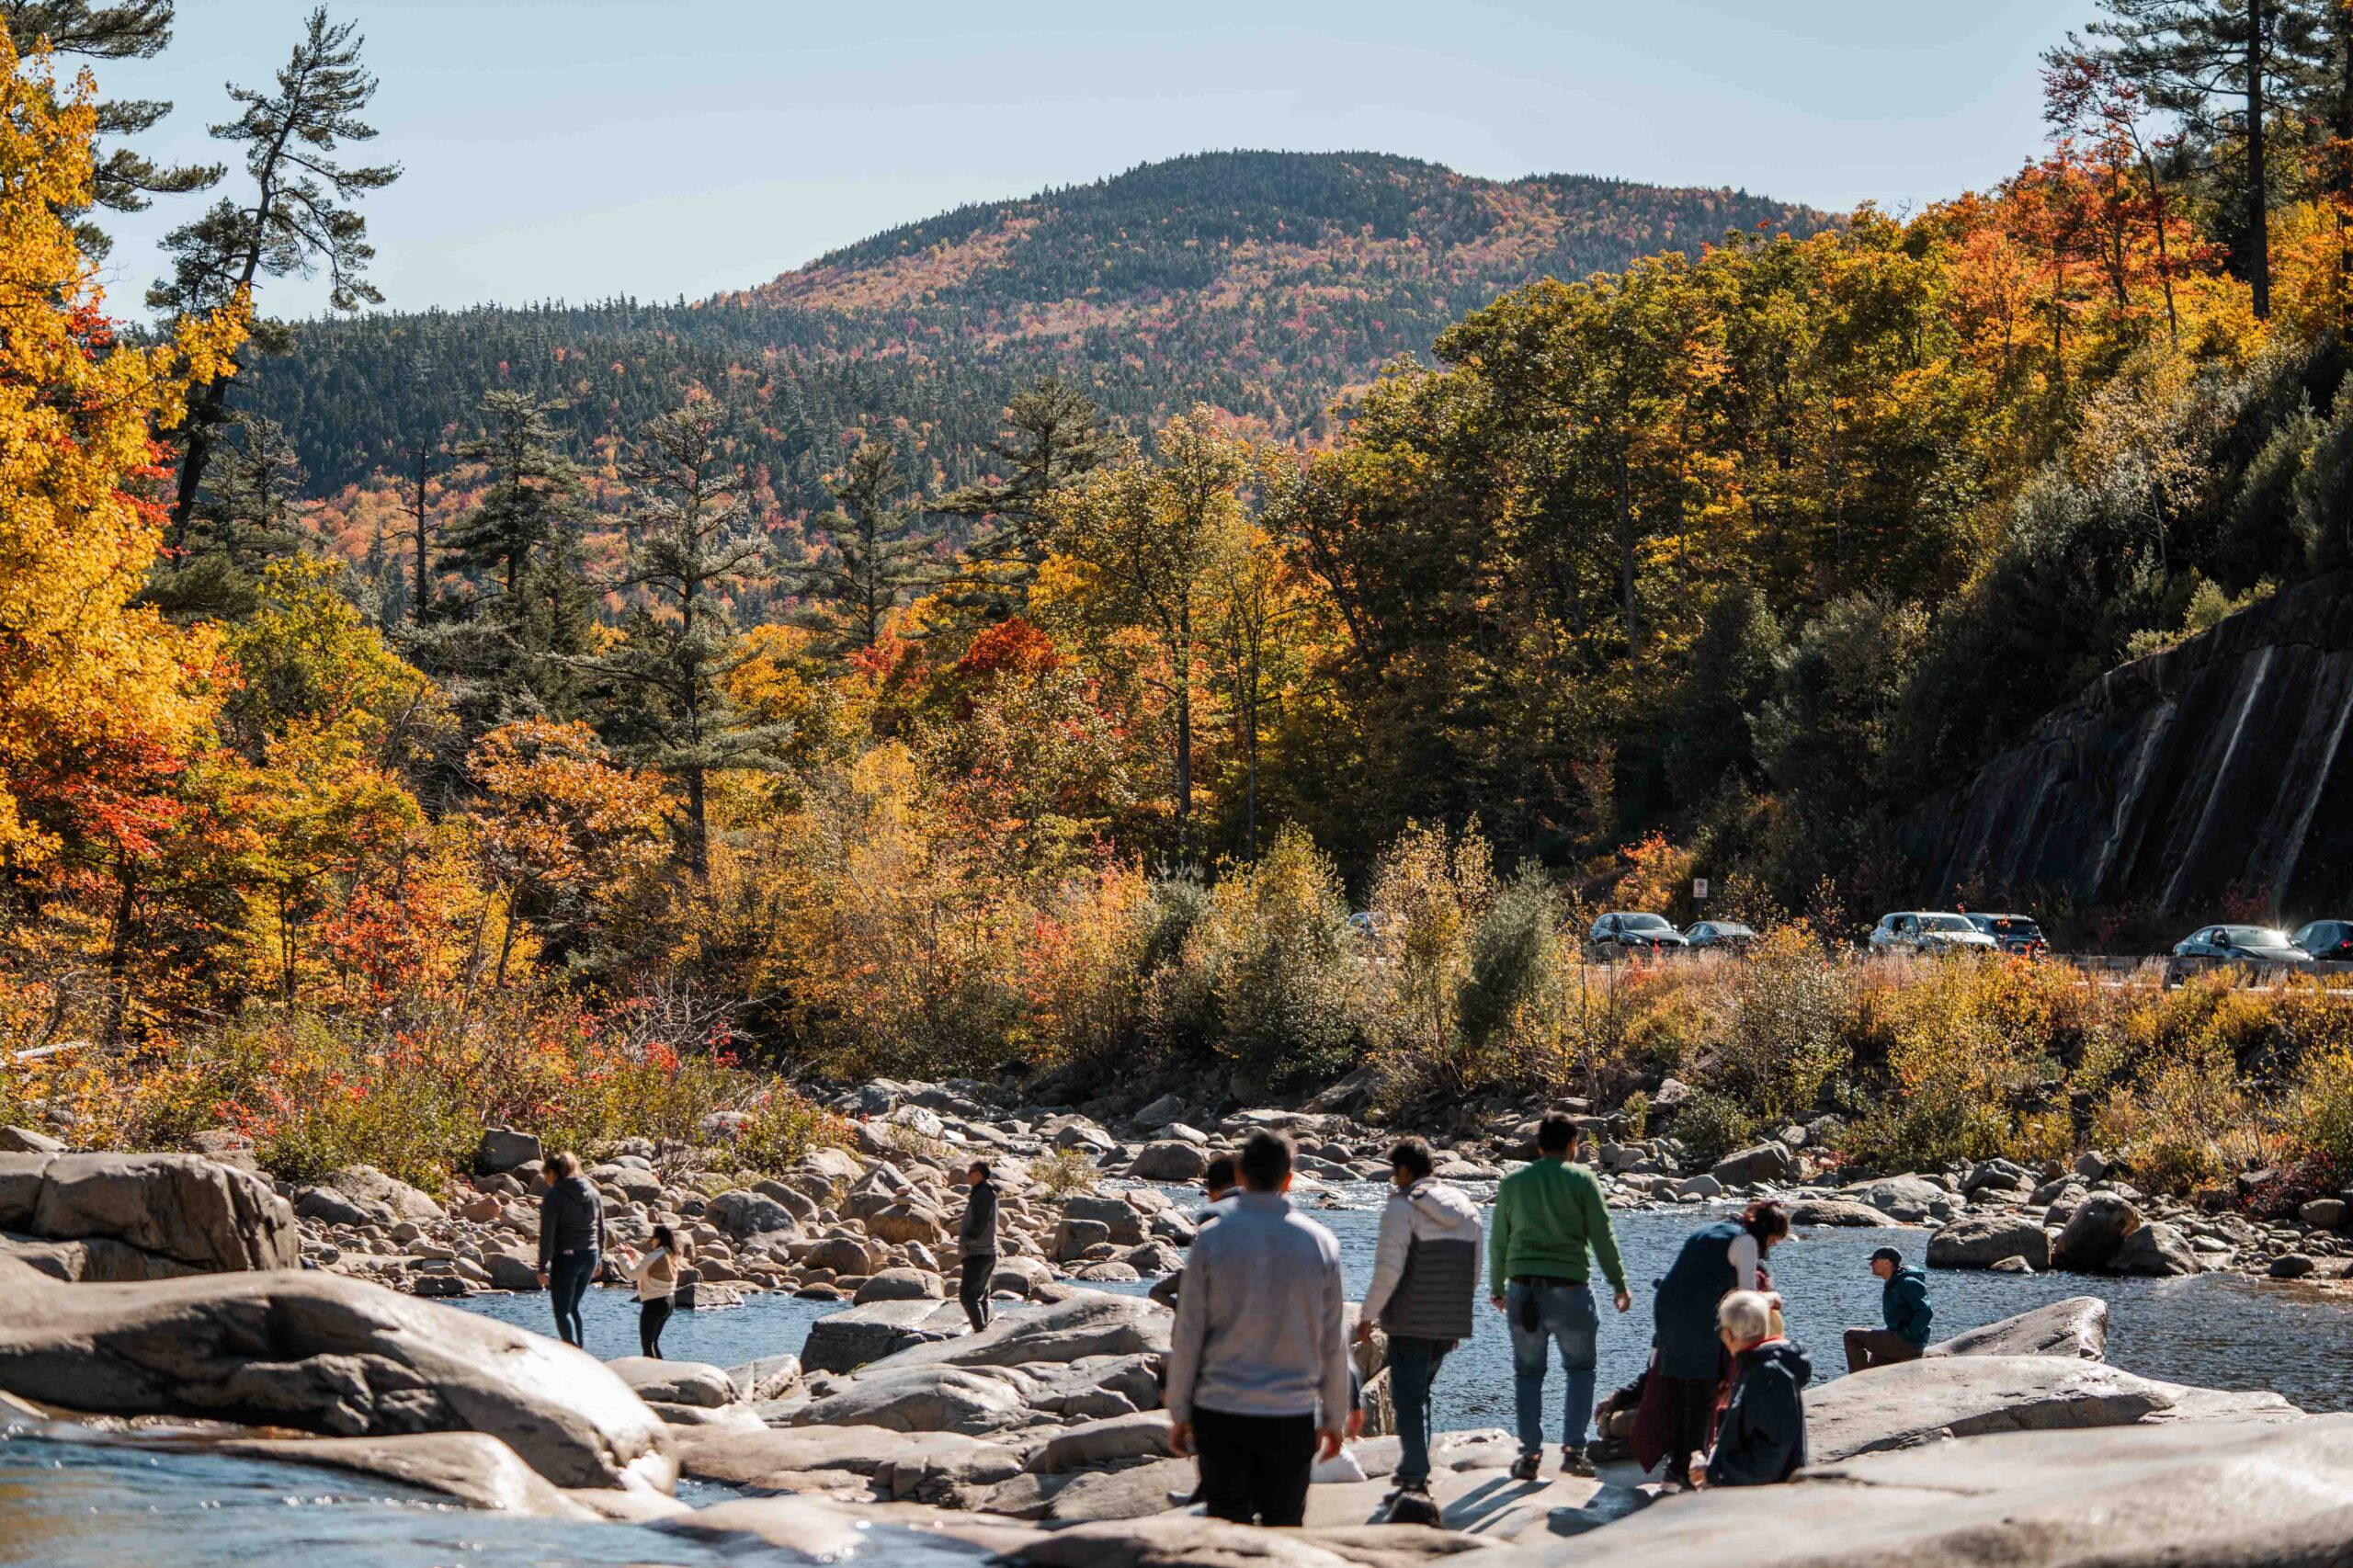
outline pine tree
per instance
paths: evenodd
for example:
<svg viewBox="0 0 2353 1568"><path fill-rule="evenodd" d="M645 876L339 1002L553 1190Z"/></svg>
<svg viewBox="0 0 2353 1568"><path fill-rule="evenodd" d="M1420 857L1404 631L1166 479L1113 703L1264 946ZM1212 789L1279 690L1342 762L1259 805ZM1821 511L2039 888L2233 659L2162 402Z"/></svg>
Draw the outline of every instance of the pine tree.
<svg viewBox="0 0 2353 1568"><path fill-rule="evenodd" d="M845 469L824 481L837 505L813 520L822 540L813 558L793 571L795 590L813 602L814 622L832 632L837 646L873 648L892 610L937 576L926 559L929 542L911 527L919 508L901 472L896 453L887 441L869 437L858 446Z"/></svg>
<svg viewBox="0 0 2353 1568"><path fill-rule="evenodd" d="M119 0L113 4L93 4L91 0L0 0L0 15L19 54L45 40L51 53L101 61L153 59L169 44L174 20L175 0ZM219 165L160 166L118 140L151 131L174 107L168 101L119 98L97 105L97 133L112 146L101 146L93 173L90 199L94 206L122 213L144 210L153 196L186 194L211 187L225 171ZM85 256L103 260L110 249L108 239L94 224L80 223L76 238Z"/></svg>
<svg viewBox="0 0 2353 1568"><path fill-rule="evenodd" d="M240 619L252 610L256 581L269 562L301 554L316 542L299 503L304 474L294 448L277 423L264 416L240 412L228 420L229 437L217 449L209 483L176 561L157 570L145 597L177 620Z"/></svg>
<svg viewBox="0 0 2353 1568"><path fill-rule="evenodd" d="M550 418L564 405L537 401L517 392L492 392L483 401L483 432L457 448L460 461L485 463L494 474L481 505L452 526L445 537L445 565L471 574L496 575L507 595L516 593L519 577L540 549L575 530L585 514L580 497L584 471L563 451L563 436Z"/></svg>
<svg viewBox="0 0 2353 1568"><path fill-rule="evenodd" d="M2093 25L2092 30L2113 40L2119 71L2141 86L2152 107L2179 116L2189 144L2217 184L2217 205L2236 214L2230 230L2234 267L2248 282L2255 315L2268 318L2270 310L2269 210L2279 177L2270 142L2298 80L2312 69L2315 44L2315 0L2102 0L2109 17Z"/></svg>
<svg viewBox="0 0 2353 1568"><path fill-rule="evenodd" d="M243 110L236 119L211 128L216 139L244 145L254 192L249 206L223 199L200 218L171 232L163 244L174 261L174 275L149 290L150 307L180 317L209 313L253 289L262 279L325 269L332 308L348 312L383 298L364 274L374 255L356 200L398 178L398 165L351 166L335 157L341 143L372 139L376 131L360 119L379 85L358 62L361 43L353 24L331 24L324 6L311 12L304 35L270 92L231 86L230 97ZM226 411L227 382L214 382L200 394L188 419L171 519L175 545L188 528ZM263 353L282 352L290 344L287 329L256 320L252 347Z"/></svg>
<svg viewBox="0 0 2353 1568"><path fill-rule="evenodd" d="M610 691L606 736L632 765L659 770L676 782L686 796L680 848L698 884L708 876L707 776L711 770L779 767L772 748L790 733L790 725L754 723L731 701L723 682L745 657L727 597L765 566L768 550L752 522L744 473L728 457L718 416L708 403L697 403L655 419L629 456L622 475L634 492L627 566L617 586L638 591L649 600L631 614L620 643L593 665Z"/></svg>
<svg viewBox="0 0 2353 1568"><path fill-rule="evenodd" d="M1040 527L1049 499L1070 484L1120 455L1127 444L1107 423L1102 409L1091 397L1059 377L1050 377L1017 394L1002 412L1004 431L983 447L988 457L1004 465L1006 477L982 481L955 490L936 504L934 511L994 523L964 550L951 590L949 604L993 622L1024 610L1030 585L1047 551Z"/></svg>

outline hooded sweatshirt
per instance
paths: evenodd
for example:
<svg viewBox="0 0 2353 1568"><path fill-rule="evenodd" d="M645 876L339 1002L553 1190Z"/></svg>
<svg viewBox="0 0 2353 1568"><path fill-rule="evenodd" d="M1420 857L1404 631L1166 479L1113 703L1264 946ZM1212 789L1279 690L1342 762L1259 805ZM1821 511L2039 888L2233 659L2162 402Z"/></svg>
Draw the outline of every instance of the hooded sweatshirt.
<svg viewBox="0 0 2353 1568"><path fill-rule="evenodd" d="M1719 1424L1716 1445L1706 1472L1711 1486L1758 1485L1784 1482L1807 1461L1807 1445L1802 1391L1812 1379L1812 1365L1801 1347L1784 1338L1762 1342L1736 1358L1733 1387Z"/></svg>
<svg viewBox="0 0 2353 1568"><path fill-rule="evenodd" d="M585 1176L576 1174L555 1183L540 1201L539 1249L540 1269L545 1270L554 1256L572 1253L606 1251L606 1224L601 1198L595 1187Z"/></svg>
<svg viewBox="0 0 2353 1568"><path fill-rule="evenodd" d="M1887 1328L1914 1346L1925 1348L1929 1340L1934 1313L1928 1300L1927 1277L1922 1270L1909 1266L1898 1266L1882 1286L1882 1312Z"/></svg>
<svg viewBox="0 0 2353 1568"><path fill-rule="evenodd" d="M1482 1233L1476 1205L1462 1191L1427 1176L1404 1190L1392 1190L1381 1214L1372 1275L1361 1308L1362 1318L1379 1323L1391 1335L1455 1342L1472 1336Z"/></svg>

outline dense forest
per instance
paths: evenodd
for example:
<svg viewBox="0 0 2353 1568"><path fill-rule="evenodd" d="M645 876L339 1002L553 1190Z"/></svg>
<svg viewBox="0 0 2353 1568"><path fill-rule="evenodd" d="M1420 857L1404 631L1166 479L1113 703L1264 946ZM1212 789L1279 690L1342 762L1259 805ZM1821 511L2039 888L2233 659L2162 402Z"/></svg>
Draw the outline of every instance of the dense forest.
<svg viewBox="0 0 2353 1568"><path fill-rule="evenodd" d="M2175 1131L2267 1102L2304 1108L2269 1132L2318 1157L2353 1157L2353 1056L2329 1008L2279 997L2261 1014L2081 1011L2048 976L1945 976L1907 1002L1853 985L1830 955L1880 903L1922 894L1898 848L1905 811L2115 663L2181 638L2353 551L2353 9L2315 0L2117 0L2044 65L2048 137L2006 182L1899 217L1866 208L1836 220L1751 198L1552 177L1494 185L1387 156L1212 153L891 232L728 300L415 315L375 312L365 201L401 172L352 155L373 138L362 39L318 11L271 85L236 91L221 169L155 169L134 152L159 106L95 102L58 60L165 48L170 5L14 4L6 154L13 332L0 435L22 505L5 517L0 794L11 1060L0 1111L83 1118L127 1142L247 1124L288 1169L361 1150L422 1170L486 1114L606 1131L734 1095L793 1111L750 1063L791 1074L1222 1071L1255 1093L1374 1062L1395 1094L1574 1083L1614 1096L1671 1070L1722 1086L1724 1123L1826 1100L1913 1158L2063 1143L2070 1114ZM1576 940L1595 902L1685 915L1695 872L1780 944L1741 979L1590 998ZM92 282L108 212L205 188L134 331ZM268 314L279 278L324 273L340 313L299 324ZM2129 929L2129 912L2047 909L2066 937Z"/></svg>

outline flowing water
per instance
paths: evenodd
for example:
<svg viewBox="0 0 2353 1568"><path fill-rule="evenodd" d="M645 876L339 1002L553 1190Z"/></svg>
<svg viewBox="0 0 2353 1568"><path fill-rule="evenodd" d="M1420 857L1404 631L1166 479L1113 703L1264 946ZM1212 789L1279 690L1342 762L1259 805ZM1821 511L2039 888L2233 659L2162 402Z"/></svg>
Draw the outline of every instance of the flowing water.
<svg viewBox="0 0 2353 1568"><path fill-rule="evenodd" d="M771 1546L708 1540L662 1527L566 1525L463 1510L378 1481L280 1464L6 1435L0 1427L0 1564L179 1565L199 1568L261 1562L334 1568L399 1568L450 1562L511 1568L560 1564L738 1564L805 1561ZM1939 1337L2071 1295L2096 1293L2111 1302L2109 1358L2127 1369L2165 1380L2240 1390L2273 1390L2309 1410L2353 1411L2353 1301L2309 1290L2214 1275L2182 1280L2120 1280L1941 1271L1930 1277ZM1866 1260L1882 1244L1919 1256L1926 1233L1890 1229L1809 1232L1776 1252L1771 1264L1794 1337L1813 1350L1820 1379L1840 1369L1839 1333L1849 1324L1877 1324L1880 1286ZM763 1294L736 1309L677 1314L663 1341L667 1355L726 1365L801 1347L810 1324L840 1306ZM1647 1358L1649 1290L1702 1214L1688 1209L1617 1216L1635 1310L1621 1319L1604 1303L1599 1375L1603 1391L1633 1377ZM1510 1425L1513 1403L1507 1337L1499 1318L1482 1308L1477 1335L1441 1369L1436 1395L1438 1426L1448 1429ZM1358 1184L1313 1214L1339 1238L1352 1296L1370 1277L1381 1189ZM972 1568L975 1555L949 1543L879 1525L858 1556L896 1568ZM636 1353L635 1304L626 1290L595 1290L585 1308L590 1350L608 1358ZM549 1324L544 1298L482 1296L463 1307L537 1329ZM1549 1429L1557 1430L1558 1375L1548 1386Z"/></svg>

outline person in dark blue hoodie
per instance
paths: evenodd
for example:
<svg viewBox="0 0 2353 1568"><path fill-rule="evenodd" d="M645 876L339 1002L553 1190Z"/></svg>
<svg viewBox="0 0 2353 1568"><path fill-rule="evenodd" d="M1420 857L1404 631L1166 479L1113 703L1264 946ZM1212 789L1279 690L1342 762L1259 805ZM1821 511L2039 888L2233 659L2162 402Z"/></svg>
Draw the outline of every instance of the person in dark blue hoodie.
<svg viewBox="0 0 2353 1568"><path fill-rule="evenodd" d="M1849 1373L1921 1358L1929 1341L1933 1312L1929 1303L1927 1275L1920 1269L1904 1265L1901 1253L1892 1246L1881 1246L1870 1256L1872 1272L1882 1279L1883 1329L1848 1329L1844 1335Z"/></svg>
<svg viewBox="0 0 2353 1568"><path fill-rule="evenodd" d="M1715 1487L1774 1484L1786 1481L1807 1461L1807 1447L1802 1391L1813 1376L1810 1360L1797 1345L1773 1335L1770 1300L1756 1291L1736 1291L1724 1299L1719 1310L1722 1342L1733 1363L1733 1385L1718 1424L1715 1446L1703 1467L1694 1465L1691 1480L1696 1486Z"/></svg>

